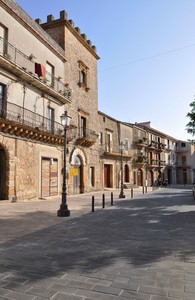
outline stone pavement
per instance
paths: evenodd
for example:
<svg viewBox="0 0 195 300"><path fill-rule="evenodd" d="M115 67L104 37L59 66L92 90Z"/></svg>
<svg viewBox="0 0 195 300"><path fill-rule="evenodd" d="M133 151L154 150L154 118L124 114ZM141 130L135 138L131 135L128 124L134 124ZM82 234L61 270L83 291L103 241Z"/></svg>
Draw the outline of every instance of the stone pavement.
<svg viewBox="0 0 195 300"><path fill-rule="evenodd" d="M106 209L101 208L101 193L95 193L96 207L95 212L91 212L91 195L80 195L76 197L68 197L68 204L72 215L66 219L55 216L60 204L60 199L38 200L20 203L8 203L4 201L0 202L0 299L37 300L43 299L70 300L90 300L94 299L111 300L195 300L195 240L194 236L195 228L195 201L192 196L191 187L172 187L163 188L144 194L137 194L135 198L130 200L129 191L125 191L127 198L117 200L119 191L114 191L114 206L110 206L109 199L110 191L106 191Z"/></svg>

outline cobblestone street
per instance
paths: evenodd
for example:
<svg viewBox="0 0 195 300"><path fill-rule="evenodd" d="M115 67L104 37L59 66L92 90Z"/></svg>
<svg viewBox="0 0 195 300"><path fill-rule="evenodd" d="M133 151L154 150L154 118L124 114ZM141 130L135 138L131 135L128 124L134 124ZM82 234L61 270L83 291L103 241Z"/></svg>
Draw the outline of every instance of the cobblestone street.
<svg viewBox="0 0 195 300"><path fill-rule="evenodd" d="M187 187L175 187L173 188L162 188L146 194L140 194L131 200L128 194L124 200L117 199L118 194L114 194L114 205L107 204L105 209L97 209L93 214L90 210L90 201L91 195L83 195L68 198L71 214L70 218L60 218L55 215L60 204L60 199L41 200L19 203L0 203L0 224L1 228L0 247L0 299L53 299L82 300L87 299L114 300L195 300L195 241L194 237L195 225L195 205L191 189ZM106 192L106 197L109 197L110 192Z"/></svg>

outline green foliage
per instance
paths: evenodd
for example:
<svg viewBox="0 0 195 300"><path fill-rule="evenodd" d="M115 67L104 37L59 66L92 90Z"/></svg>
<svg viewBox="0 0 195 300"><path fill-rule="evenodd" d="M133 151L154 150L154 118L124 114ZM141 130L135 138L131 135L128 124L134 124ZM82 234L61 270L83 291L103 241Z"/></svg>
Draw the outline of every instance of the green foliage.
<svg viewBox="0 0 195 300"><path fill-rule="evenodd" d="M194 101L189 104L189 105L191 109L191 111L187 113L187 115L186 116L191 120L187 123L186 128L187 132L193 136L195 135L195 101Z"/></svg>

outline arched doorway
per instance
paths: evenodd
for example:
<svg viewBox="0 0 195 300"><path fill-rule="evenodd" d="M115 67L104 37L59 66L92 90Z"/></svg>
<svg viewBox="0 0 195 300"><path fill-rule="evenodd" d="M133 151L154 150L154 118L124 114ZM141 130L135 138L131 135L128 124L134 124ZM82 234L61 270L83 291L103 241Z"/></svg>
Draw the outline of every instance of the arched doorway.
<svg viewBox="0 0 195 300"><path fill-rule="evenodd" d="M72 167L77 169L76 176L73 176L73 193L77 194L84 193L85 189L85 184L84 167L87 163L86 155L85 154L83 150L79 148L75 148L72 152L70 158L70 163Z"/></svg>
<svg viewBox="0 0 195 300"><path fill-rule="evenodd" d="M0 145L0 200L5 200L7 198L6 191L6 156L5 151Z"/></svg>
<svg viewBox="0 0 195 300"><path fill-rule="evenodd" d="M83 174L83 166L81 157L78 155L74 157L74 165L77 170L77 175L73 177L73 183L74 193L77 194L84 193L84 189Z"/></svg>

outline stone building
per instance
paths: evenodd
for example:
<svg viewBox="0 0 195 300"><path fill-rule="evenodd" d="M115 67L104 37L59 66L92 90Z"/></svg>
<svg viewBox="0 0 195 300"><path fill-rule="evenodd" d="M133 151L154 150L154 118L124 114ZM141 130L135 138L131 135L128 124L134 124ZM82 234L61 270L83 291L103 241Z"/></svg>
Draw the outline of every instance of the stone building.
<svg viewBox="0 0 195 300"><path fill-rule="evenodd" d="M121 136L121 126L123 126L121 122L107 115L102 112L99 112L99 122L100 126L99 141L99 151L101 164L102 184L102 188L119 188L121 184L121 152L120 145L123 140L123 136ZM125 170L123 175L124 177L124 184L130 183L130 160L131 162L130 148L127 139L127 143L123 145L124 148L122 152L122 169ZM128 135L129 133L129 127L128 129Z"/></svg>
<svg viewBox="0 0 195 300"><path fill-rule="evenodd" d="M146 185L151 186L155 184L159 180L162 182L167 182L171 184L176 183L175 178L175 148L177 140L174 138L151 127L150 126L150 122L143 123L136 123L137 127L144 129L144 133L140 136L138 132L134 138L135 145L137 149L137 157L135 161L136 166L139 167L137 174L137 179L140 185ZM144 168L145 170L145 176L144 173Z"/></svg>
<svg viewBox="0 0 195 300"><path fill-rule="evenodd" d="M132 124L119 121L99 111L100 134L99 139L102 176L102 186L105 188L120 188L121 178L121 164L124 188L128 188L138 186L154 186L158 181L165 182L172 184L179 183L176 177L176 171L178 167L176 163L176 147L178 140L151 127L149 122ZM123 142L122 158L121 155L120 143Z"/></svg>
<svg viewBox="0 0 195 300"><path fill-rule="evenodd" d="M184 184L195 183L195 156L194 158L195 153L194 148L195 146L190 143L183 141L177 141L175 149L175 164L176 168L175 173L175 182L179 184Z"/></svg>
<svg viewBox="0 0 195 300"><path fill-rule="evenodd" d="M98 144L99 127L98 124L98 101L97 62L99 58L96 52L96 48L89 39L88 41L86 34L81 33L80 28L74 26L74 22L68 19L67 13L61 10L59 19L55 20L53 16L49 15L46 23L42 23L40 20L36 20L39 24L64 50L67 61L65 64L65 75L66 80L73 92L71 102L65 105L65 109L68 111L72 118L72 124L76 129L75 134L75 138L72 142L68 144L68 167L69 171L74 168L78 170L77 176L69 176L68 185L68 192L72 194L76 194L90 191L102 188L100 181L99 161Z"/></svg>
<svg viewBox="0 0 195 300"><path fill-rule="evenodd" d="M98 56L94 47L85 35L80 34L79 28L74 28L73 21L68 21L65 11L61 12L59 20L55 21L49 15L47 23L40 25L40 20L34 21L26 13L14 0L1 0L0 5L0 15L1 19L0 28L0 173L0 199L9 199L14 200L57 195L61 194L61 189L63 162L63 128L60 122L60 117L66 109L72 118L71 128L67 131L68 139L67 167L68 193L80 193L100 188L99 173L95 171L99 161L96 145L98 139L97 104L97 64ZM60 35L60 41L55 37ZM77 168L77 176L74 175Z"/></svg>

